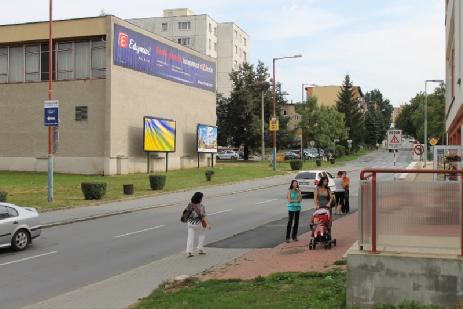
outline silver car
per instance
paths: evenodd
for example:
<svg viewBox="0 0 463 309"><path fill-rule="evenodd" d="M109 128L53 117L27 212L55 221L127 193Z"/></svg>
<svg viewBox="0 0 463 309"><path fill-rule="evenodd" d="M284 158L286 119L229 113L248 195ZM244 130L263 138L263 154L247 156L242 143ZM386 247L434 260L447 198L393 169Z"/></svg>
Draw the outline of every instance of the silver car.
<svg viewBox="0 0 463 309"><path fill-rule="evenodd" d="M41 235L41 227L39 219L39 214L35 208L24 207L20 207L13 204L5 203L0 203L0 248L5 247L11 247L15 250L24 250L33 241L31 240Z"/></svg>
<svg viewBox="0 0 463 309"><path fill-rule="evenodd" d="M302 194L306 193L313 194L321 178L324 176L328 177L328 182L329 180L328 186L333 193L335 190L335 185L334 178L331 173L324 170L310 170L308 171L301 171L296 175L295 180L299 181L299 186Z"/></svg>

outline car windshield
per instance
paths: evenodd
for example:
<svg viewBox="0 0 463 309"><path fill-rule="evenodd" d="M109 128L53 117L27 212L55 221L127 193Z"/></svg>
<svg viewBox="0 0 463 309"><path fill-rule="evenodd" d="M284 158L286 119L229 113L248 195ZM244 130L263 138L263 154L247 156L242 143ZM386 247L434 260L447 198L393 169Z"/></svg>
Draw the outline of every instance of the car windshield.
<svg viewBox="0 0 463 309"><path fill-rule="evenodd" d="M308 172L303 172L301 173L300 173L294 178L299 179L315 179L316 173Z"/></svg>

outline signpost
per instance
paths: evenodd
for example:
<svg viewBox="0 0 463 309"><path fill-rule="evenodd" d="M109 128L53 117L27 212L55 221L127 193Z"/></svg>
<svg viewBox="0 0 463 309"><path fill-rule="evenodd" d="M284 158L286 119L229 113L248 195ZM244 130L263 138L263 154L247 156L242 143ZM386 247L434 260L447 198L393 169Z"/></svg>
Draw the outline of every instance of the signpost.
<svg viewBox="0 0 463 309"><path fill-rule="evenodd" d="M388 148L388 149L393 151L394 157L393 166L396 167L396 155L397 151L401 148L402 140L402 131L400 130L388 130L387 134ZM396 176L394 173L394 180L396 180Z"/></svg>
<svg viewBox="0 0 463 309"><path fill-rule="evenodd" d="M49 147L48 170L48 200L49 202L53 201L54 197L53 191L54 191L53 185L54 183L53 177L54 175L54 170L53 155L56 151L57 147L59 119L59 100L48 100L44 102L44 126L48 127L49 133Z"/></svg>
<svg viewBox="0 0 463 309"><path fill-rule="evenodd" d="M59 101L57 100L50 100L44 102L44 126L51 127L55 127L59 126Z"/></svg>

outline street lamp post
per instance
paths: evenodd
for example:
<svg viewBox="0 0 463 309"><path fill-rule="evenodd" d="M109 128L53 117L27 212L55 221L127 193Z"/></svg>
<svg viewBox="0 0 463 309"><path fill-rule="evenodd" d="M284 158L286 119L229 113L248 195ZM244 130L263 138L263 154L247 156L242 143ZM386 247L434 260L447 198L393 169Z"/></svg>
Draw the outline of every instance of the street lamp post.
<svg viewBox="0 0 463 309"><path fill-rule="evenodd" d="M48 202L52 202L54 199L54 173L53 150L53 129L50 125L48 128ZM49 74L48 91L48 100L52 100L53 94L52 86L53 80L52 81L53 76L52 72L53 72L52 60L53 54L52 26L53 19L52 18L52 0L49 0L49 46L48 50L49 54L48 53L49 59L49 66L48 70Z"/></svg>
<svg viewBox="0 0 463 309"><path fill-rule="evenodd" d="M299 54L296 55L287 57L285 57L273 58L273 70L272 91L272 102L273 108L272 115L273 119L276 119L276 90L275 69L275 64L277 60L287 59L294 58L300 58L303 56ZM273 142L272 161L273 170L275 171L276 169L276 132L277 131L273 130L272 135Z"/></svg>
<svg viewBox="0 0 463 309"><path fill-rule="evenodd" d="M428 140L427 131L427 83L444 83L444 80L426 80L425 83L425 97L424 120L424 134L425 154L425 161L424 159L425 165L425 169L427 164L428 148L428 143L427 138Z"/></svg>

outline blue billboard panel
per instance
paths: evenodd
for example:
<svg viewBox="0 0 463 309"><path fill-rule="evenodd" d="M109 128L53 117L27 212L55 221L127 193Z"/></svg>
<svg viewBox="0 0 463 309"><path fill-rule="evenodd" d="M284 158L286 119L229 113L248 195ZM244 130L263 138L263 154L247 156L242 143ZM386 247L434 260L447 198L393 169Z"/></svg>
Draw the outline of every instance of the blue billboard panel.
<svg viewBox="0 0 463 309"><path fill-rule="evenodd" d="M148 74L156 76L176 82L214 92L216 88L216 68L215 63L205 60L141 34L122 26L114 24L114 64Z"/></svg>

